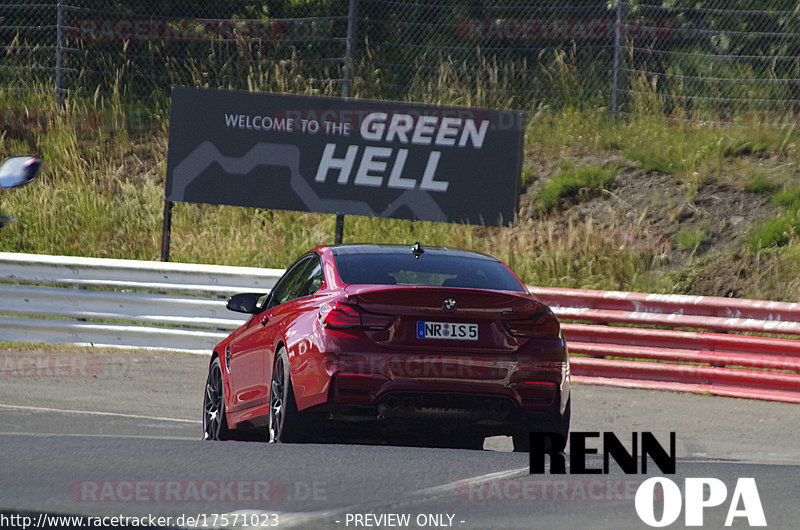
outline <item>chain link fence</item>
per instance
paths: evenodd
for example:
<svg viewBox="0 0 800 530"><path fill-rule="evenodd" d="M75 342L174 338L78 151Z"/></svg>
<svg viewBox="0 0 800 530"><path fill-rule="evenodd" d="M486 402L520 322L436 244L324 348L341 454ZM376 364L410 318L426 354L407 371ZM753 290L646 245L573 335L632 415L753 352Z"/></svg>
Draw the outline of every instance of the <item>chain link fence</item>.
<svg viewBox="0 0 800 530"><path fill-rule="evenodd" d="M800 117L800 13L794 1L749 2L742 0L539 1L469 0L200 0L196 1L138 0L68 0L60 1L12 0L0 6L0 92L15 93L39 91L57 94L60 99L114 95L144 101L165 99L172 85L236 88L404 100L530 110L585 105L605 107L617 114L653 113L681 123L793 126Z"/></svg>
<svg viewBox="0 0 800 530"><path fill-rule="evenodd" d="M289 1L244 2L240 0L201 0L192 2L68 0L61 2L28 1L0 5L0 45L6 59L0 67L5 86L25 85L23 77L38 80L37 87L54 89L62 96L117 92L138 97L163 97L172 85L186 85L249 89L267 81L262 88L289 91L321 88L326 84L340 83L346 43L347 2L329 2L331 16L313 16L313 8L299 8ZM280 80L272 80L277 70L284 73ZM304 83L297 87L297 77L303 77Z"/></svg>

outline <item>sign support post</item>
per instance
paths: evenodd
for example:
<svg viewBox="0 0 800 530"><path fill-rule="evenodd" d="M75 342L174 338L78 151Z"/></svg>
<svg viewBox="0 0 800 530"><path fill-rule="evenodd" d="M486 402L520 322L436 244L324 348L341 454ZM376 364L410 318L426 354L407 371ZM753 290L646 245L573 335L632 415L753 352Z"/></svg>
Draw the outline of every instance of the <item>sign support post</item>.
<svg viewBox="0 0 800 530"><path fill-rule="evenodd" d="M336 215L335 236L335 244L341 244L343 239L344 221L344 215L338 214Z"/></svg>
<svg viewBox="0 0 800 530"><path fill-rule="evenodd" d="M165 199L164 204L162 232L161 247L161 262L169 262L170 245L171 239L171 222L173 202Z"/></svg>

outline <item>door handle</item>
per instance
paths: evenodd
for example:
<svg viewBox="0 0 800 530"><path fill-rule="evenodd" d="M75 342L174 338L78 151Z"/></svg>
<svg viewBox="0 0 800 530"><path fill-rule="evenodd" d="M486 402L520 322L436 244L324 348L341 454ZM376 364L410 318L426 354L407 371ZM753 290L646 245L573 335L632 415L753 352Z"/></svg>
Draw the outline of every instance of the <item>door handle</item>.
<svg viewBox="0 0 800 530"><path fill-rule="evenodd" d="M261 318L260 321L261 326L266 326L269 320L269 316L265 316Z"/></svg>

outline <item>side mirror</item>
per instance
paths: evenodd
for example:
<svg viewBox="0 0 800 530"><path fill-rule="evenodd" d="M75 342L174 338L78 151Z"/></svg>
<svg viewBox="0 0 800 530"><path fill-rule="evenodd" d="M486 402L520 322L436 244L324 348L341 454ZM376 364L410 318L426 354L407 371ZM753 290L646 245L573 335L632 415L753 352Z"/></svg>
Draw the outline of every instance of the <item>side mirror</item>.
<svg viewBox="0 0 800 530"><path fill-rule="evenodd" d="M41 158L30 156L9 157L0 167L0 188L10 189L24 185L34 180L38 175L42 162Z"/></svg>
<svg viewBox="0 0 800 530"><path fill-rule="evenodd" d="M258 304L259 300L265 295L256 293L242 293L231 296L228 300L226 307L232 311L250 314L253 314L259 311Z"/></svg>

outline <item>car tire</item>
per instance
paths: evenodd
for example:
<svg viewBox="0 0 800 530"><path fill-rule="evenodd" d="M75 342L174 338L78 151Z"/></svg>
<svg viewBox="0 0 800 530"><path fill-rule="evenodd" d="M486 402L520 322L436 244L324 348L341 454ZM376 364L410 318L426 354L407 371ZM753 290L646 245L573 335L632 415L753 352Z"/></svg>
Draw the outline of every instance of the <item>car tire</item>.
<svg viewBox="0 0 800 530"><path fill-rule="evenodd" d="M203 431L205 440L229 440L233 438L232 432L228 427L225 410L225 400L220 361L218 357L215 357L210 366L205 387L203 410Z"/></svg>
<svg viewBox="0 0 800 530"><path fill-rule="evenodd" d="M555 432L561 435L564 439L566 441L569 435L571 418L571 398L569 398L566 405L564 412L559 418L552 423L550 427L552 432Z"/></svg>
<svg viewBox="0 0 800 530"><path fill-rule="evenodd" d="M285 347L281 347L276 355L270 386L268 433L270 443L293 443L305 441L305 431L301 416L297 409L289 368L288 357Z"/></svg>
<svg viewBox="0 0 800 530"><path fill-rule="evenodd" d="M514 452L530 452L530 432L526 429L512 433L513 449Z"/></svg>
<svg viewBox="0 0 800 530"><path fill-rule="evenodd" d="M547 422L544 422L539 426L535 429L540 432L552 432L561 435L566 442L569 433L571 417L571 397L567 403L564 412L555 419ZM527 428L513 433L512 437L513 441L513 448L514 452L530 452L530 432Z"/></svg>

